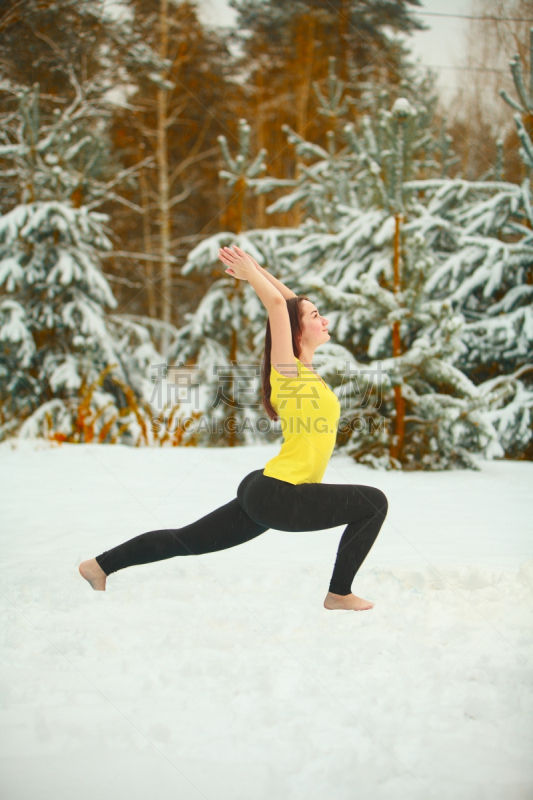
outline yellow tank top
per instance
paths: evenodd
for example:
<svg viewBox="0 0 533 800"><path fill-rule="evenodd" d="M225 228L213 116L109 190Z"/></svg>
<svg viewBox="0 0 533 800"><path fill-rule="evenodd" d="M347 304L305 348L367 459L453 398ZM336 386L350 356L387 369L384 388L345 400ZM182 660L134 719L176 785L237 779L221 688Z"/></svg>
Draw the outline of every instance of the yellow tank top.
<svg viewBox="0 0 533 800"><path fill-rule="evenodd" d="M291 378L282 375L271 365L271 403L280 419L284 441L277 456L268 461L263 471L264 475L295 484L321 482L336 442L337 426L340 415L340 404L338 398L319 376L296 359L298 370L298 378Z"/></svg>

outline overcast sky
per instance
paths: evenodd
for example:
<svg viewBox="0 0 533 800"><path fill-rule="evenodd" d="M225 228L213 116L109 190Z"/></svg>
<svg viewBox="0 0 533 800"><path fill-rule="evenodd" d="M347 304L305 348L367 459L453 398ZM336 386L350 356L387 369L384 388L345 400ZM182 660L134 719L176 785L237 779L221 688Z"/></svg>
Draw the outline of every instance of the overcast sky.
<svg viewBox="0 0 533 800"><path fill-rule="evenodd" d="M445 101L453 92L457 72L454 68L460 60L463 43L463 32L467 24L467 20L452 17L422 16L423 21L431 28L426 32L403 37L424 65L439 65L439 86ZM205 22L225 26L234 25L235 13L227 4L226 0L202 0L198 5L200 16ZM471 15L472 0L422 0L423 11L435 13Z"/></svg>

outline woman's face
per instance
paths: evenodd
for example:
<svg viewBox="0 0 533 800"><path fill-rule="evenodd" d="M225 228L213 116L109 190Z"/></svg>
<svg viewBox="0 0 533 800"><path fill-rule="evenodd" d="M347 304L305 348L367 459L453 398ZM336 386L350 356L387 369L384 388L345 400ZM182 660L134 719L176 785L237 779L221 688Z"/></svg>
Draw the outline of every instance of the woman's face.
<svg viewBox="0 0 533 800"><path fill-rule="evenodd" d="M329 321L326 317L321 316L316 306L307 299L302 302L302 333L301 344L303 348L308 347L313 350L321 344L329 341L330 335L327 329Z"/></svg>

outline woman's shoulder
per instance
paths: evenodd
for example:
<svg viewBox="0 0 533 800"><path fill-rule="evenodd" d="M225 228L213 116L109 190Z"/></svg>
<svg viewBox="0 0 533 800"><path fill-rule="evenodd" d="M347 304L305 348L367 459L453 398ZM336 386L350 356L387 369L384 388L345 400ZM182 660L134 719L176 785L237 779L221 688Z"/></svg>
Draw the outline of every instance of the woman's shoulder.
<svg viewBox="0 0 533 800"><path fill-rule="evenodd" d="M297 370L297 376L288 376L281 373L276 369L272 363L271 362L271 367L270 371L272 375L272 371L278 375L279 375L285 379L289 379L292 377L297 378L295 377L300 377L301 371L301 369L297 365L302 363L295 357L296 362L298 362L298 364L296 364Z"/></svg>

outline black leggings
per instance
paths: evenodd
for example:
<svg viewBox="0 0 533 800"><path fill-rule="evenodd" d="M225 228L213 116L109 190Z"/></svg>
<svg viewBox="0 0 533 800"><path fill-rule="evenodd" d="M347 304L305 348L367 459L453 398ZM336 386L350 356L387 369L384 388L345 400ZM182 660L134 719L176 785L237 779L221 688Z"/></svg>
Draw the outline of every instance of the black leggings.
<svg viewBox="0 0 533 800"><path fill-rule="evenodd" d="M310 483L296 485L264 475L260 469L249 473L239 485L236 498L189 525L176 529L157 530L139 535L96 557L97 562L107 575L129 566L166 559L176 556L198 555L230 548L251 540L269 529L298 532L325 529L348 523L340 541L329 589L333 594L350 595L352 581L375 541L386 516L388 504L385 494L377 488L365 485Z"/></svg>

